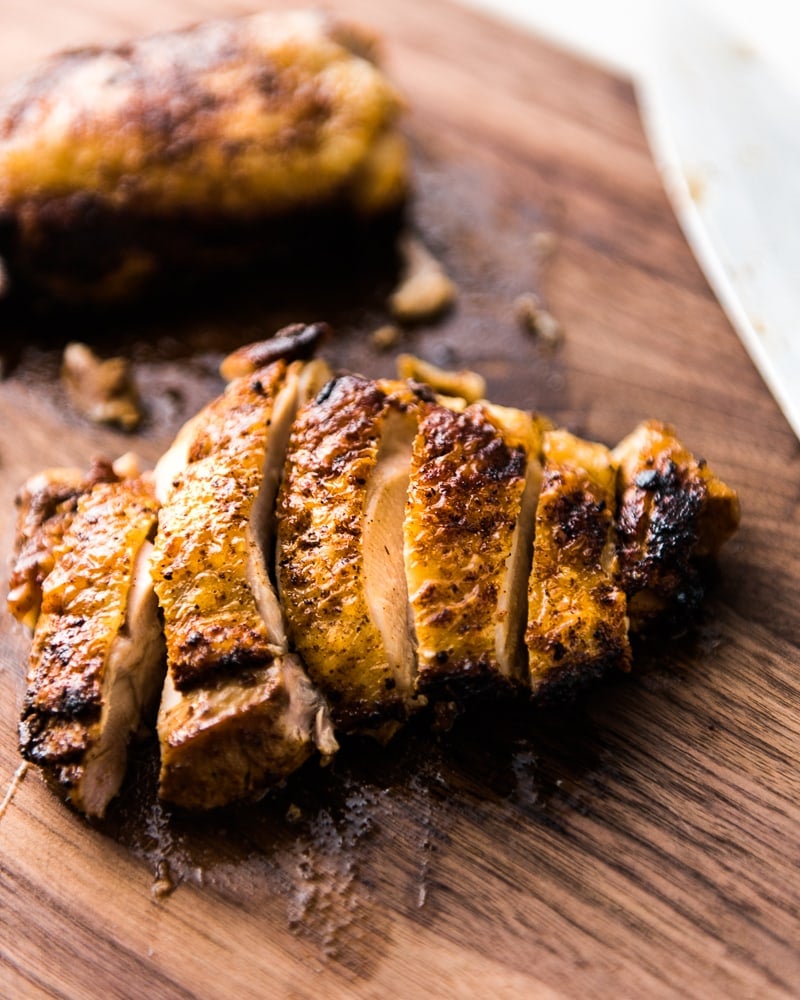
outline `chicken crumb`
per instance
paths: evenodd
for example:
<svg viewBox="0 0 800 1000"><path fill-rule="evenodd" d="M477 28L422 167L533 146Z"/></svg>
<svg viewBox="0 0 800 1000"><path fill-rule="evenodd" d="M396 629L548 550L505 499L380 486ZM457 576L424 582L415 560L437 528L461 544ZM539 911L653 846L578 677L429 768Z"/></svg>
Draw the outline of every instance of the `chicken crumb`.
<svg viewBox="0 0 800 1000"><path fill-rule="evenodd" d="M479 373L469 370L449 371L438 367L411 354L400 354L397 359L398 376L402 379L411 379L427 384L437 392L449 396L458 397L469 403L486 398L486 381Z"/></svg>
<svg viewBox="0 0 800 1000"><path fill-rule="evenodd" d="M561 325L549 311L545 309L536 293L527 293L517 297L514 302L514 312L516 320L522 329L540 339L545 343L554 346L560 343L563 338L563 329Z"/></svg>
<svg viewBox="0 0 800 1000"><path fill-rule="evenodd" d="M406 236L399 245L404 266L401 281L390 297L389 306L394 316L401 322L415 323L435 318L451 306L457 297L457 286L446 274L440 262L431 254L420 240Z"/></svg>
<svg viewBox="0 0 800 1000"><path fill-rule="evenodd" d="M139 396L128 359L118 357L100 360L86 344L74 342L67 345L63 354L61 376L71 403L81 413L89 419L97 423L117 424L125 430L131 431L140 423L142 415Z"/></svg>
<svg viewBox="0 0 800 1000"><path fill-rule="evenodd" d="M402 335L400 330L396 325L388 324L377 328L371 335L371 341L374 347L381 351L387 351L397 345L400 340Z"/></svg>
<svg viewBox="0 0 800 1000"><path fill-rule="evenodd" d="M555 255L558 249L559 241L558 236L553 232L546 230L540 230L535 233L533 237L533 246L540 264L548 264Z"/></svg>
<svg viewBox="0 0 800 1000"><path fill-rule="evenodd" d="M168 864L164 861L160 861L157 866L155 879L151 886L150 892L155 901L160 901L172 893L176 887L171 874Z"/></svg>
<svg viewBox="0 0 800 1000"><path fill-rule="evenodd" d="M295 804L293 803L289 805L286 814L286 822L294 826L302 820L302 810Z"/></svg>

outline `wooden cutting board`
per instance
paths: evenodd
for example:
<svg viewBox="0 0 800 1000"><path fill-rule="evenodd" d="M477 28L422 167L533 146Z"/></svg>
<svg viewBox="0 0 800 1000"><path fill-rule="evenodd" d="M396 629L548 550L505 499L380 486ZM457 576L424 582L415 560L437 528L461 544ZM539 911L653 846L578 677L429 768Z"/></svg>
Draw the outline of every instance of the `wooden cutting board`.
<svg viewBox="0 0 800 1000"><path fill-rule="evenodd" d="M721 558L720 578L700 627L680 640L642 653L636 674L608 684L573 709L503 719L487 707L442 735L411 729L386 750L352 743L330 769L308 768L280 794L252 807L198 820L172 815L155 805L152 746L137 750L129 784L106 822L91 824L62 807L31 770L19 784L0 820L0 994L4 997L273 997L790 996L800 984L800 603L800 449L705 284L676 226L647 149L630 84L511 29L447 4L410 0L340 0L336 6L385 32L389 70L408 95L418 192L413 221L461 286L458 308L446 321L408 334L402 346L432 360L482 370L496 401L542 409L580 433L612 444L646 416L666 419L742 494L743 526ZM19 319L0 330L7 374L0 386L0 511L3 566L12 542L12 498L19 481L41 467L134 449L153 460L184 418L221 387L214 370L224 347L272 332L283 318L314 319L325 306L340 328L331 359L371 373L391 373L394 361L371 346L367 334L386 319L381 297L361 292L297 302L250 301L246 307L106 320L84 331L58 317ZM9 79L50 50L178 25L251 5L207 0L63 0L10 0L0 13L0 76ZM64 340L82 334L134 358L150 418L135 438L89 426L67 408L56 379ZM15 731L28 641L4 610L0 614L0 777L7 788L18 766ZM549 350L516 327L512 303L525 291L538 291L566 331L562 347Z"/></svg>

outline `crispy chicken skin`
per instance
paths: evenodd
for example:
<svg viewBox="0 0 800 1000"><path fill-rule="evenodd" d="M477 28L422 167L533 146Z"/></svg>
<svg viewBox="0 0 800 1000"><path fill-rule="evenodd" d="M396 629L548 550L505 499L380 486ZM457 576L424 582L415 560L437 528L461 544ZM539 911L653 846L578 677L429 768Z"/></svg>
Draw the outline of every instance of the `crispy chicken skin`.
<svg viewBox="0 0 800 1000"><path fill-rule="evenodd" d="M239 19L216 20L107 49L90 48L64 53L12 87L0 104L0 248L10 271L66 298L113 298L133 293L160 264L222 259L240 239L249 254L253 236L269 221L332 208L364 218L391 211L402 202L406 188L406 147L395 125L402 106L398 96L372 60L375 46L367 33L315 12L266 12ZM290 238L291 227L267 228L265 242ZM238 231L232 241L225 233L230 227Z"/></svg>
<svg viewBox="0 0 800 1000"><path fill-rule="evenodd" d="M163 461L155 476L163 496L152 576L163 613L169 670L157 723L161 750L160 795L187 808L211 807L262 793L269 783L282 779L312 754L315 740L325 754L335 749L323 702L288 649L282 613L270 579L267 560L273 503L292 419L305 394L315 390L318 365L278 362L231 382L225 392L189 423Z"/></svg>
<svg viewBox="0 0 800 1000"><path fill-rule="evenodd" d="M544 435L544 476L536 514L533 563L528 592L528 622L526 632L531 688L535 695L560 693L615 666L626 669L631 665L625 592L616 584L617 566L614 526L616 468L607 447L579 439L563 430L553 430Z"/></svg>
<svg viewBox="0 0 800 1000"><path fill-rule="evenodd" d="M621 584L627 593L632 630L639 631L677 617L683 621L696 610L703 597L702 579L698 569L698 560L716 556L721 546L735 531L741 517L737 494L713 475L706 462L693 457L677 438L671 426L652 420L641 424L614 449L614 458L619 466L617 489L619 500L617 524Z"/></svg>
<svg viewBox="0 0 800 1000"><path fill-rule="evenodd" d="M237 380L194 421L184 469L176 476L161 511L153 570L156 590L164 616L170 676L177 690L185 689L219 671L231 671L263 663L288 650L279 615L271 632L261 613L248 576L249 557L257 540L252 537L250 522L262 480L268 436L275 400L286 378L286 365L280 362L252 376Z"/></svg>
<svg viewBox="0 0 800 1000"><path fill-rule="evenodd" d="M285 473L277 503L278 545L276 560L279 590L293 644L305 661L310 674L329 699L336 723L344 728L367 728L386 719L403 719L414 706L414 650L402 557L404 506L419 403L433 398L428 390L401 382L373 381L354 375L344 375L331 382L298 416L289 445Z"/></svg>
<svg viewBox="0 0 800 1000"><path fill-rule="evenodd" d="M533 516L540 477L541 431L531 415L478 403L459 412L435 403L426 408L415 442L404 528L406 572L418 646L418 687L422 690L463 678L473 685L482 678L495 685L499 679L527 680L522 641L525 604L515 599L520 587L524 590L529 570Z"/></svg>
<svg viewBox="0 0 800 1000"><path fill-rule="evenodd" d="M98 460L87 473L77 468L59 468L46 470L33 476L23 486L15 498L17 509L17 526L7 600L10 611L19 621L32 630L35 625L40 611L42 583L53 567L55 559L54 552L75 515L80 497L91 490L96 483L118 481L110 462Z"/></svg>
<svg viewBox="0 0 800 1000"><path fill-rule="evenodd" d="M20 751L62 789L76 807L90 815L101 816L123 779L128 742L161 684L163 647L147 565L150 552L148 539L156 526L157 506L150 480L136 478L113 482L101 482L80 496L73 516L54 552L54 566L43 582L41 613L35 628L20 731Z"/></svg>

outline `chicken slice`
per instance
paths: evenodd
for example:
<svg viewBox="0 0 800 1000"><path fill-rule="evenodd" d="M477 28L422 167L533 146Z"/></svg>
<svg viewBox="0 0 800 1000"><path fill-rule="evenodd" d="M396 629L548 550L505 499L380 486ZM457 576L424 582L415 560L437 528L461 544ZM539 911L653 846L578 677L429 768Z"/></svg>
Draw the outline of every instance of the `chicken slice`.
<svg viewBox="0 0 800 1000"><path fill-rule="evenodd" d="M54 550L61 541L75 514L80 497L91 490L96 483L118 481L111 463L98 458L88 473L76 468L57 468L44 471L30 478L24 485L14 500L18 509L17 527L7 601L11 613L22 623L31 629L35 626L40 611L42 583L54 566Z"/></svg>
<svg viewBox="0 0 800 1000"><path fill-rule="evenodd" d="M171 802L192 808L218 805L262 792L268 784L285 776L311 755L316 731L325 753L334 745L321 699L302 678L302 669L289 653L283 617L269 573L268 554L271 547L271 514L291 424L299 404L317 387L325 367L279 362L230 383L224 393L191 421L155 471L159 487L166 494L159 520L152 575L164 618L169 672L157 723L162 754L159 794Z"/></svg>
<svg viewBox="0 0 800 1000"><path fill-rule="evenodd" d="M12 280L19 277L65 299L114 299L135 293L160 267L231 265L275 245L308 255L311 235L338 227L339 241L367 218L395 211L404 198L407 182L407 146L396 125L402 108L400 97L373 61L375 48L366 34L319 12L272 12L240 18L220 19L108 48L87 48L62 54L10 88L0 103L0 212L3 254Z"/></svg>
<svg viewBox="0 0 800 1000"><path fill-rule="evenodd" d="M639 631L674 617L684 619L696 609L704 596L698 561L716 556L721 546L734 532L739 522L740 508L736 493L717 478L703 460L695 459L678 440L671 426L652 420L641 424L614 449L613 456L619 467L617 490L619 499L617 523L621 583L628 596L632 630Z"/></svg>
<svg viewBox="0 0 800 1000"><path fill-rule="evenodd" d="M358 375L343 375L332 382L298 415L288 450L285 474L277 505L278 536L277 571L280 597L286 614L291 640L307 665L310 675L329 699L336 723L347 729L368 729L386 739L417 704L414 692L415 658L403 561L403 518L412 447L420 401L431 398L427 389L391 381L374 382Z"/></svg>
<svg viewBox="0 0 800 1000"><path fill-rule="evenodd" d="M527 676L523 638L527 607L524 597L530 567L535 507L541 479L541 425L528 414L479 402L460 411L439 404L427 407L415 441L405 525L405 566L418 646L418 687L423 690L462 679L474 684L500 680L525 681Z"/></svg>
<svg viewBox="0 0 800 1000"><path fill-rule="evenodd" d="M20 730L20 748L25 757L42 768L48 778L61 788L75 807L91 816L102 816L123 780L129 740L139 727L143 716L153 705L163 677L163 645L149 570L151 546L148 540L156 526L157 506L150 479L136 478L115 482L101 482L80 497L72 519L54 553L54 566L42 585L42 611L35 628Z"/></svg>
<svg viewBox="0 0 800 1000"><path fill-rule="evenodd" d="M324 704L296 656L286 655L238 671L234 675L181 692L177 691L171 677L167 678L162 698L158 726L161 748L161 769L159 793L162 798L188 809L210 809L243 799L256 797L300 767L310 756L315 745L327 757L338 749Z"/></svg>
<svg viewBox="0 0 800 1000"><path fill-rule="evenodd" d="M528 589L528 622L526 631L531 689L536 694L566 691L588 678L602 675L609 667L630 668L630 653L625 593L616 583L617 570L614 525L616 469L610 452L604 446L579 439L564 430L553 430L544 435L544 475L536 514L533 564Z"/></svg>

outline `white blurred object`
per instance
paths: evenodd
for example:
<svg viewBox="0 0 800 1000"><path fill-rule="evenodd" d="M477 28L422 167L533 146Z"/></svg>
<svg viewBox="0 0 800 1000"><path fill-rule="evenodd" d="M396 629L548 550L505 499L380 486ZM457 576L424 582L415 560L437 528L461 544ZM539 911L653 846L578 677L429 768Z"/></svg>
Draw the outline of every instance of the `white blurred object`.
<svg viewBox="0 0 800 1000"><path fill-rule="evenodd" d="M480 8L528 27L539 34L613 68L637 76L647 69L650 24L671 6L670 0L528 0L462 0L466 5ZM744 38L800 90L800 60L797 55L798 35L795 29L800 19L800 4L795 0L697 0L692 9L713 14L732 31Z"/></svg>
<svg viewBox="0 0 800 1000"><path fill-rule="evenodd" d="M566 46L634 77L653 154L682 228L712 288L798 437L800 433L800 59L797 55L800 4L794 0L608 0L563 0L546 4L536 0L468 0L472 4L509 17Z"/></svg>

